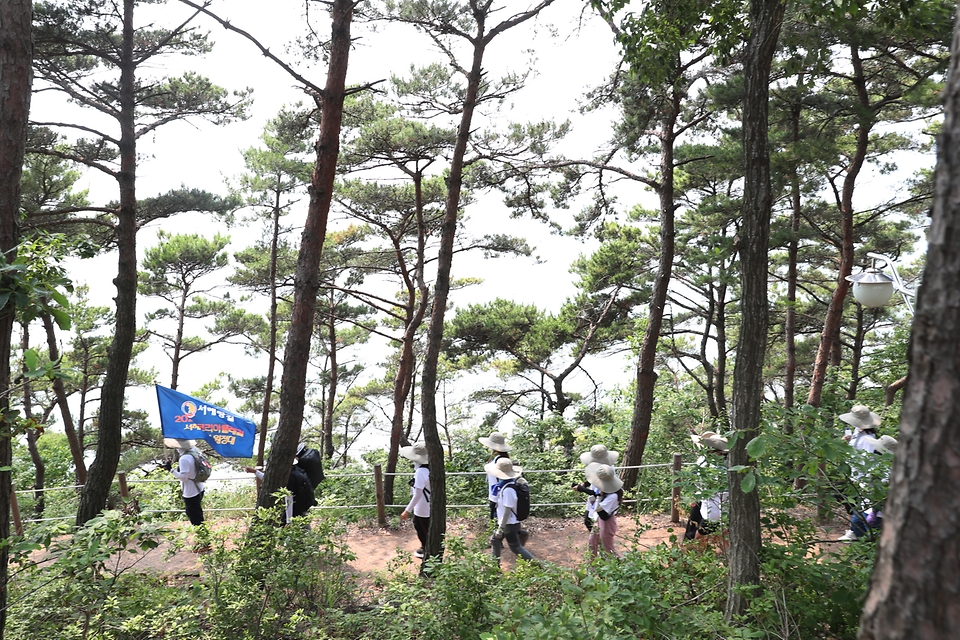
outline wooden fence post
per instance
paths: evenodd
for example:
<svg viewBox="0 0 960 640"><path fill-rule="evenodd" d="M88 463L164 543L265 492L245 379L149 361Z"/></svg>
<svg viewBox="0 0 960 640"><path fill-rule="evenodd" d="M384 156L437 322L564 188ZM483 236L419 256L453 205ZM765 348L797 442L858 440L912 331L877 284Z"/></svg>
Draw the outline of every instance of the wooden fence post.
<svg viewBox="0 0 960 640"><path fill-rule="evenodd" d="M128 487L126 481L126 477L125 472L121 471L117 473L120 494L123 499L129 498L129 494Z"/></svg>
<svg viewBox="0 0 960 640"><path fill-rule="evenodd" d="M387 524L383 484L382 469L380 464L374 465L375 486L378 524L381 528L385 528Z"/></svg>
<svg viewBox="0 0 960 640"><path fill-rule="evenodd" d="M11 482L10 504L15 527L15 531L18 536L22 536L24 532L21 516L15 490L15 487Z"/></svg>
<svg viewBox="0 0 960 640"><path fill-rule="evenodd" d="M679 506L681 498L681 491L679 475L682 464L682 457L680 453L673 453L673 467L672 471L673 475L672 506L671 521L677 523L680 519Z"/></svg>

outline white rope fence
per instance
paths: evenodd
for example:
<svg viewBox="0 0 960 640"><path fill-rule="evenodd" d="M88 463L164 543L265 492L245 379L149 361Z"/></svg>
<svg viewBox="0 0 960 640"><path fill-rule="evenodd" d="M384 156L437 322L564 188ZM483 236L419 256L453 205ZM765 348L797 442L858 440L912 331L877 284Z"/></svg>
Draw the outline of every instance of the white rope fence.
<svg viewBox="0 0 960 640"><path fill-rule="evenodd" d="M378 520L383 524L386 518L385 508L402 508L406 504L384 504L383 497L382 480L384 476L401 477L411 477L413 472L383 473L380 465L376 465L370 473L355 473L326 474L325 480L334 480L350 478L373 478L376 486L377 502L372 504L330 505L319 505L312 508L317 510L354 509L378 509ZM15 527L18 535L23 535L23 524L73 520L73 516L21 519L16 495L31 496L40 493L82 489L83 485L60 486L37 489L25 489L12 492L12 507ZM675 474L680 469L679 454L675 454L673 463L664 463L617 467L617 469L635 469L672 468ZM556 474L583 473L583 468L570 469L524 469L524 475L552 473ZM248 473L241 476L220 477L210 479L204 484L213 484L222 482L255 481L256 477ZM130 481L131 484L177 484L179 480L166 478L162 479L140 478ZM256 511L256 507L225 507L221 508L205 508L203 512L247 512ZM575 502L556 502L532 503L530 508L543 507L582 506L583 501ZM119 472L114 482L118 483L122 498L130 497L125 472ZM477 504L447 504L448 509L488 508L488 502ZM446 472L445 476L485 476L485 471L463 471L461 472ZM180 513L183 509L143 509L141 513L151 514ZM656 501L661 499L648 498L639 500L624 500L624 504L636 504ZM678 489L674 488L675 496Z"/></svg>

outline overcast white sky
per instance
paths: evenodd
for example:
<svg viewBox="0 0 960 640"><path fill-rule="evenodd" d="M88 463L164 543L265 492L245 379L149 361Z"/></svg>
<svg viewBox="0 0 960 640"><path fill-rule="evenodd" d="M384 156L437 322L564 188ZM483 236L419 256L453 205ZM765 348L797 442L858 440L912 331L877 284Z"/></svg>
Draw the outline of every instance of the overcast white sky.
<svg viewBox="0 0 960 640"><path fill-rule="evenodd" d="M168 124L139 146L141 155L147 154L138 167L138 196L143 198L184 185L224 193L224 179L243 172L242 150L256 144L266 122L283 106L305 99L295 81L240 35L228 32L208 18L200 18L217 44L205 59L190 59L185 68L197 70L228 89L253 88L255 99L249 120L218 128L203 122ZM565 143L568 155L588 156L608 135L609 114L579 115L578 104L585 91L613 69L617 56L609 27L590 13L581 13L585 3L562 0L537 19L495 40L488 51L485 67L492 76L526 69L531 58L525 51L533 49L536 75L497 117L477 120L479 126L538 119L574 120L574 130ZM484 285L455 293L451 302L461 305L503 297L555 310L573 290L567 270L571 261L589 248L574 239L552 235L541 223L509 220L498 195L465 212L474 222L487 221L491 230L525 236L534 247L542 263L519 258L490 262L461 254L455 258L453 277L483 277ZM210 9L250 33L317 85L325 84L325 66L306 67L286 45L304 33L303 0L275 0L269 4L247 0L219 0ZM374 33L368 25L354 24L353 37L358 38L350 61L348 83L361 84L405 73L412 63L422 63L437 56L429 40L407 27L379 27ZM191 356L181 372L180 390L189 394L222 371L236 371L245 358L241 350L223 348L208 356ZM113 306L116 257L111 255L77 265L72 273L77 283L89 283L95 304ZM235 239L232 251L251 243L257 232L221 229L212 222L181 217L162 223L169 232L226 231ZM116 184L90 172L81 182L97 203L116 198ZM34 120L59 119L64 106L47 93L33 98ZM627 384L631 376L621 359L613 359L593 375L602 380ZM139 362L159 370L158 383L169 386L169 360L154 346ZM152 19L169 26L192 10L172 0ZM156 414L156 402L152 391L131 390L130 401ZM315 9L310 22L326 38L329 33L329 19ZM145 229L138 237L139 252L154 244L155 229ZM155 307L152 300L138 302L138 316ZM521 6L516 0L503 0L508 7Z"/></svg>

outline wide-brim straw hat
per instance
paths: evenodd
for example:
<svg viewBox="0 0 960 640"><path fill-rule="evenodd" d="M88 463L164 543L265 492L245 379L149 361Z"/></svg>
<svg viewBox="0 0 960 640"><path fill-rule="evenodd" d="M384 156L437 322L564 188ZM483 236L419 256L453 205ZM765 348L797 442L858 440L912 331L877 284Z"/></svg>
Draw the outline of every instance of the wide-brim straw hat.
<svg viewBox="0 0 960 640"><path fill-rule="evenodd" d="M864 405L854 405L850 412L840 415L839 419L844 422L861 430L875 429L881 425L881 417Z"/></svg>
<svg viewBox="0 0 960 640"><path fill-rule="evenodd" d="M697 447L707 446L718 451L724 452L728 450L728 442L726 438L711 431L707 431L702 434L696 435L698 434L691 435L691 439Z"/></svg>
<svg viewBox="0 0 960 640"><path fill-rule="evenodd" d="M891 436L883 435L879 438L875 438L868 436L862 439L866 443L872 447L874 451L894 455L899 442Z"/></svg>
<svg viewBox="0 0 960 640"><path fill-rule="evenodd" d="M196 445L196 440L186 439L164 438L163 441L164 445L170 448L180 449L186 451L195 447Z"/></svg>
<svg viewBox="0 0 960 640"><path fill-rule="evenodd" d="M401 447L399 451L400 455L418 464L428 464L428 454L425 444L421 443L414 443L412 446Z"/></svg>
<svg viewBox="0 0 960 640"><path fill-rule="evenodd" d="M506 444L504 435L500 432L494 431L487 437L481 437L477 440L486 447L492 450L505 453L511 450L510 446Z"/></svg>
<svg viewBox="0 0 960 640"><path fill-rule="evenodd" d="M486 472L500 479L510 479L518 477L522 472L522 467L515 466L510 458L501 458L496 461L485 464L484 468Z"/></svg>
<svg viewBox="0 0 960 640"><path fill-rule="evenodd" d="M613 466L604 464L592 463L585 469L585 474L588 481L592 485L604 493L614 493L620 490L623 485L623 481L617 475Z"/></svg>
<svg viewBox="0 0 960 640"><path fill-rule="evenodd" d="M619 457L619 452L608 450L606 446L601 444L591 446L590 450L581 454L580 459L582 464L588 465L593 463L611 465L615 465Z"/></svg>

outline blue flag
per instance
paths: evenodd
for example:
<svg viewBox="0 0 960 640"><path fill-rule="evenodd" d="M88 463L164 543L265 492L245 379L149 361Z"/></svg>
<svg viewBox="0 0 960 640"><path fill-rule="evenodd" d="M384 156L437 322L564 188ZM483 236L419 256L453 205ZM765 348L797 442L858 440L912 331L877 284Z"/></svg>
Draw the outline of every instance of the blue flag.
<svg viewBox="0 0 960 640"><path fill-rule="evenodd" d="M159 385L155 385L157 393L162 433L164 437L183 439L201 439L206 441L214 451L227 458L248 458L252 456L256 431L256 425L253 421L203 401Z"/></svg>

